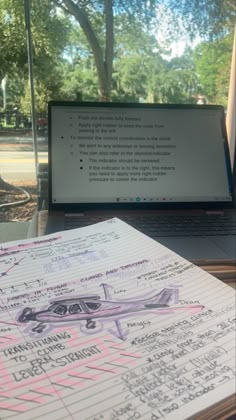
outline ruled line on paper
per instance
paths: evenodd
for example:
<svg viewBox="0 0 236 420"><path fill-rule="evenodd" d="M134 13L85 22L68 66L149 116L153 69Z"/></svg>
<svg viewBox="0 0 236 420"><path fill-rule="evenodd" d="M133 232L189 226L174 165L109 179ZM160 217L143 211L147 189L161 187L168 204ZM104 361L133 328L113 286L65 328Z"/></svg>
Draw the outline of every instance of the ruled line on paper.
<svg viewBox="0 0 236 420"><path fill-rule="evenodd" d="M130 401L130 416L136 409L141 417L151 414L146 402L140 404L139 398L133 394L141 387L134 380L150 382L150 372L143 373L150 365L153 374L162 379L158 386L160 391L178 406L176 413L182 417L186 407L193 412L197 410L201 396L193 403L189 398L187 384L193 383L192 395L199 393L198 386L208 389L208 401L216 401L220 394L228 393L235 377L234 358L234 332L232 300L232 292L215 279L154 242L147 239L125 224L116 221L112 228L113 234L109 233L111 228L105 223L102 229L98 226L86 236L86 230L83 230L83 239L62 233L61 238L53 247L54 255L49 254L49 247L42 244L38 256L27 249L22 250L24 264L10 268L8 274L14 282L14 289L7 286L6 276L1 277L1 285L6 288L0 290L1 298L0 309L6 307L0 314L0 335L5 336L6 332L13 337L13 341L0 342L1 379L8 382L10 393L0 389L5 404L10 397L13 408L19 407L13 397L24 400L24 411L20 416L26 420L53 413L55 420L67 416L71 419L79 413L82 420L86 419L86 413L96 408L98 413L110 416L114 407L124 407L124 401ZM100 296L93 301L99 305L103 301L110 305L115 301L117 309L123 302L124 308L128 301L136 307L138 301L142 301L146 312L118 315L119 323L108 316L101 321L94 320L57 325L49 322L50 329L44 333L31 331L37 326L37 313L47 311L53 300L84 297L91 295ZM81 269L75 257L59 262L62 254L70 253L84 241L91 245L95 238L98 231L97 254L79 253L85 264ZM81 346L96 344L97 339L102 340L101 354L93 360L86 360L86 364L77 363ZM160 310L144 302L162 289L172 309ZM18 384L13 384L12 375L33 365L44 373L31 379L23 377ZM61 343L61 347L53 348L53 343L42 342L43 337L52 337L64 330L70 331L70 337ZM11 355L6 351L21 343L38 341L38 346ZM18 319L23 309L31 306L24 315L27 322L7 324L7 321ZM167 414L168 402L155 403L162 416ZM106 277L110 279L109 293L99 285ZM171 367L167 373L168 381L163 383L163 374L167 365ZM34 292L29 289L25 292L26 283L37 285ZM174 394L181 387L186 391L177 398ZM84 299L80 305L83 313L86 304ZM182 381L182 385L175 380L177 373ZM85 260L94 258L88 268ZM40 348L48 353L39 355ZM78 404L78 388L80 392L80 400ZM22 274L27 281L22 283ZM58 272L60 264L64 270ZM173 312L175 307L182 310ZM146 399L152 398L147 392ZM142 266L141 261L149 261ZM35 269L32 269L33 257ZM1 290L8 292L4 296ZM173 353L167 352L170 347ZM70 306L65 305L68 312ZM70 363L64 366L57 365Z"/></svg>
<svg viewBox="0 0 236 420"><path fill-rule="evenodd" d="M87 344L91 341L85 341L84 344ZM212 321L214 324L214 319ZM118 350L121 348L116 349ZM155 327L155 325L152 326ZM158 321L157 324L158 326ZM203 330L203 332L204 332L204 331ZM173 335L174 337L174 334ZM213 336L213 338L214 338L214 337Z"/></svg>

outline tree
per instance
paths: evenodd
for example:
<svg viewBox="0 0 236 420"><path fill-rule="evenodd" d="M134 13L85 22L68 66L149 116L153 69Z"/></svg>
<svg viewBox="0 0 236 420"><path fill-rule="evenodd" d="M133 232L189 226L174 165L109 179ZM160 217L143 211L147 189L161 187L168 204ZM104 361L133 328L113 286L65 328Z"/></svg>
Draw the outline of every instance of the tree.
<svg viewBox="0 0 236 420"><path fill-rule="evenodd" d="M197 103L197 94L200 93L200 83L199 79L197 75L196 68L193 56L193 52L190 48L186 48L182 56L180 57L175 57L167 63L167 68L166 75L163 75L163 89L164 97L162 97L162 102L179 103Z"/></svg>
<svg viewBox="0 0 236 420"><path fill-rule="evenodd" d="M211 42L203 42L196 47L194 53L194 59L198 75L202 88L202 93L205 95L208 102L221 104L225 106L227 105L231 62L233 39L233 32L220 40L216 40Z"/></svg>
<svg viewBox="0 0 236 420"><path fill-rule="evenodd" d="M76 23L71 25L69 33L68 44L64 52L65 59L62 63L61 68L63 82L61 87L60 92L64 99L73 100L96 100L98 91L98 80L94 60L87 40L81 28ZM99 33L99 26L98 31Z"/></svg>
<svg viewBox="0 0 236 420"><path fill-rule="evenodd" d="M110 98L114 101L129 101L136 102L140 101L151 102L187 103L196 102L196 95L199 90L198 81L192 56L192 50L187 50L183 56L174 58L168 61L161 56L168 53L159 46L156 37L139 27L130 26L127 17L120 15L116 20L116 36L114 46L114 64ZM61 93L65 99L74 100L78 98L85 100L97 100L98 80L94 61L87 41L81 27L72 25L68 45L64 53L67 59L63 64L63 84L61 88ZM95 29L99 31L99 21Z"/></svg>
<svg viewBox="0 0 236 420"><path fill-rule="evenodd" d="M112 99L119 100L154 102L184 103L196 101L194 97L198 89L198 84L191 49L187 50L183 56L174 58L168 61L163 58L165 51L161 49L155 37L140 29L137 29L134 34L127 24L127 29L122 28L116 35L114 66L112 90Z"/></svg>
<svg viewBox="0 0 236 420"><path fill-rule="evenodd" d="M103 101L109 101L111 97L111 86L113 69L114 47L114 15L124 14L128 16L130 21L143 26L155 15L155 0L144 0L141 2L138 0L131 0L128 2L121 0L90 0L86 1L66 0L54 0L54 3L61 7L67 13L73 16L80 25L84 32L93 54L97 72L99 84L99 98ZM99 15L101 26L101 30L98 34L95 29L95 22Z"/></svg>
<svg viewBox="0 0 236 420"><path fill-rule="evenodd" d="M154 35L150 34L141 27L136 27L130 26L130 23L126 16L119 16L120 23L116 32L116 38L114 56L114 64L112 88L112 99L120 101L146 101L153 102L153 93L156 83L158 75L162 71L164 61L161 57L160 52L160 48Z"/></svg>
<svg viewBox="0 0 236 420"><path fill-rule="evenodd" d="M167 3L176 16L182 19L182 24L193 37L196 33L207 39L219 39L223 36L232 31L235 25L236 7L235 0L184 0L178 1L172 0L168 0Z"/></svg>
<svg viewBox="0 0 236 420"><path fill-rule="evenodd" d="M89 44L94 57L99 83L99 96L101 101L109 101L111 98L111 86L113 70L114 48L114 28L116 24L116 18L121 14L127 16L132 24L143 27L151 22L155 15L156 7L161 3L161 0L131 0L127 1L123 0L53 0L55 4L59 6L68 14L74 17L83 30ZM175 13L177 17L181 17L184 25L192 35L196 33L215 35L224 31L233 24L235 17L235 0L181 0L166 0L165 4L167 8ZM96 32L94 23L98 15L102 24L100 33Z"/></svg>
<svg viewBox="0 0 236 420"><path fill-rule="evenodd" d="M34 64L36 84L36 91L38 91L38 95L36 95L36 105L40 107L46 92L50 93L58 91L58 75L57 68L59 64L59 58L66 44L69 21L62 16L52 2L45 0L31 0L31 20L33 47ZM27 80L28 76L28 65L24 10L24 0L1 0L0 5L0 80L7 74L9 78L9 84L11 79Z"/></svg>

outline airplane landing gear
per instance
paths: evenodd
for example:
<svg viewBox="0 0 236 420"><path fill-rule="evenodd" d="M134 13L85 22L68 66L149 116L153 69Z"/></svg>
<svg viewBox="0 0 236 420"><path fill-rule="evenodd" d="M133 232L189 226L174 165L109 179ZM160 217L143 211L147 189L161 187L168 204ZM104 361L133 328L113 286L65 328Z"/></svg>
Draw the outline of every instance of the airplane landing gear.
<svg viewBox="0 0 236 420"><path fill-rule="evenodd" d="M45 324L41 323L39 324L35 327L32 329L32 331L37 333L41 333L45 330L46 326Z"/></svg>
<svg viewBox="0 0 236 420"><path fill-rule="evenodd" d="M96 322L91 320L87 320L86 323L86 328L89 329L94 329L96 326Z"/></svg>

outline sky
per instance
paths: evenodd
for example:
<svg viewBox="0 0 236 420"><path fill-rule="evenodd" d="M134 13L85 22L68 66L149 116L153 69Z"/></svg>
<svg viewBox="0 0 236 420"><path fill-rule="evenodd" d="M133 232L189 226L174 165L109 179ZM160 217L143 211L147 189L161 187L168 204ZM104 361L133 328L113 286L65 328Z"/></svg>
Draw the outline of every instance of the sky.
<svg viewBox="0 0 236 420"><path fill-rule="evenodd" d="M201 42L201 38L196 34L195 40L191 40L187 32L184 28L183 23L180 18L177 19L171 11L165 8L163 3L158 6L156 14L157 16L156 23L156 27L153 28L153 32L159 44L163 49L167 48L171 51L168 55L162 54L163 58L170 60L174 57L181 56L186 48L187 47L193 48ZM177 24L179 29L176 31ZM172 40L175 39L175 41Z"/></svg>

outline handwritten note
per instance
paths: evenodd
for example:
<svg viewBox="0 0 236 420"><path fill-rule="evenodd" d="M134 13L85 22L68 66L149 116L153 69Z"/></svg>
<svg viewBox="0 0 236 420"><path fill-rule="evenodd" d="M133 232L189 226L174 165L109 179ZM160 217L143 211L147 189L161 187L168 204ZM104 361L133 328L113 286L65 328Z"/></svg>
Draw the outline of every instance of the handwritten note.
<svg viewBox="0 0 236 420"><path fill-rule="evenodd" d="M85 420L149 420L187 418L235 393L235 294L234 290L164 247L117 219L112 219L92 226L45 237L0 245L0 419L63 419L67 418Z"/></svg>

